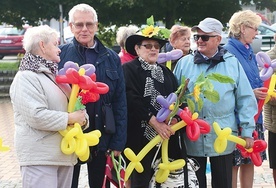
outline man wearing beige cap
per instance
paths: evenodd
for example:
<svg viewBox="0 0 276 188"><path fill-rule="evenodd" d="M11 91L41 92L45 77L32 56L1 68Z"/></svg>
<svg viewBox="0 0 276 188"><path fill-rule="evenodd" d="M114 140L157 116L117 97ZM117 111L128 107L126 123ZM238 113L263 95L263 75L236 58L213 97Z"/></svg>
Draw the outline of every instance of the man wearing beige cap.
<svg viewBox="0 0 276 188"><path fill-rule="evenodd" d="M243 69L238 60L229 52L219 45L221 40L221 36L223 25L217 19L211 18L206 18L200 22L197 26L192 27L192 31L195 31L194 39L197 45L197 51L180 59L175 68L174 73L177 78L179 84L181 84L181 80L184 75L189 81L187 88L187 93L192 93L199 75L203 74L205 77L213 73L218 73L229 77L233 79L234 83L221 83L217 81L209 80L212 84L219 95L219 102L213 103L201 94L200 96L203 103L203 108L199 111L196 107L195 112L199 113L199 118L208 122L212 126L215 121L223 128L228 127L232 129L232 134L237 135L238 129L236 115L239 117L242 128L242 137L246 142L246 149L251 148L253 143L252 134L255 126L254 117L257 111L257 103L249 82ZM232 153L235 147L235 143L228 141L225 151L221 153L217 153L214 149L214 143L217 136L212 127L210 133L202 135L195 141L191 141L185 134L185 138L188 156L197 160L200 164L200 168L196 173L199 183L199 188L206 188L206 165L208 156L211 164L212 188L232 188Z"/></svg>

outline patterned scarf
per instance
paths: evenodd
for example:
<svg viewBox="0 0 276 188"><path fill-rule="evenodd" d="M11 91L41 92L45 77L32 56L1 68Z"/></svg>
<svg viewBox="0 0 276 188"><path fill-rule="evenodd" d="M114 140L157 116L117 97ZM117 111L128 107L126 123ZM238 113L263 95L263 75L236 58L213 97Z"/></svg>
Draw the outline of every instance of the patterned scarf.
<svg viewBox="0 0 276 188"><path fill-rule="evenodd" d="M149 97L151 98L150 103L153 107L153 108L157 110L157 111L161 109L161 105L156 101L157 96L160 95L160 92L155 88L154 81L155 80L161 83L164 83L164 74L162 68L156 64L150 64L140 57L138 59L141 63L141 67L146 71L151 71L151 78L149 75L146 79L146 80L143 98L144 97ZM153 127L146 122L147 121L142 120L141 123L141 127L143 127L145 128L144 135L146 138L146 139L150 141L151 140L158 134Z"/></svg>
<svg viewBox="0 0 276 188"><path fill-rule="evenodd" d="M27 54L26 52L21 62L19 68L20 71L27 70L29 70L37 73L38 72L42 72L39 69L41 66L42 65L49 69L54 75L56 75L58 67L58 64L51 61L49 61L38 55L34 55L28 52Z"/></svg>
<svg viewBox="0 0 276 188"><path fill-rule="evenodd" d="M138 59L141 63L141 67L145 70L150 70L151 72L151 74L152 78L153 78L159 82L164 83L164 77L162 68L159 66L156 65L158 64L150 64L140 57Z"/></svg>

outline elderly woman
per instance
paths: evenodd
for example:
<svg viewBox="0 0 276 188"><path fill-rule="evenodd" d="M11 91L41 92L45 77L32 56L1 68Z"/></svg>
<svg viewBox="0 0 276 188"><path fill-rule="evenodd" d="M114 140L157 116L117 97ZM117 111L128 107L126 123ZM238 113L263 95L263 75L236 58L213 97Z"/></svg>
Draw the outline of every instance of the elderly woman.
<svg viewBox="0 0 276 188"><path fill-rule="evenodd" d="M156 101L156 97L160 95L167 97L170 93L175 92L178 86L176 79L171 71L164 66L157 63L158 56L160 49L167 41L159 38L157 38L157 33L153 36L138 34L132 35L126 39L126 50L131 54L138 57L122 66L125 76L128 113L128 118L127 147L131 148L136 154L149 142L156 136L159 135L163 139L169 139L169 157L173 159L183 158L186 156L186 152L181 150L178 141L181 140L181 147L185 150L184 144L182 143L183 139L178 139L180 135L179 132L174 132L169 126L167 121L163 122L158 122L156 118L157 113L161 108L160 104ZM145 170L141 173L133 171L130 178L131 182L131 187L149 187L149 183L152 176L151 164L153 161L157 149L156 147L149 151L141 162ZM176 117L169 123L171 125L177 122Z"/></svg>
<svg viewBox="0 0 276 188"><path fill-rule="evenodd" d="M170 43L173 48L174 49L178 49L182 50L184 56L190 53L191 51L190 47L191 43L190 41L191 35L191 28L190 28L186 26L174 25L173 27L172 25L170 37L169 39Z"/></svg>
<svg viewBox="0 0 276 188"><path fill-rule="evenodd" d="M131 35L135 34L139 29L137 26L133 25L128 25L130 26L123 26L119 27L119 28L116 35L116 41L119 45L121 50L120 51L118 55L119 55L122 65L123 64L126 62L133 60L135 57L126 51L125 46L126 39Z"/></svg>
<svg viewBox="0 0 276 188"><path fill-rule="evenodd" d="M245 10L234 13L229 22L229 39L227 43L224 47L231 53L235 55L241 64L244 70L251 85L253 91L257 100L262 100L266 98L267 93L262 91L266 89L263 86L263 82L260 78L259 74L259 70L257 64L251 45L250 45L258 33L257 29L261 22L261 18L255 13L250 10ZM253 187L254 167L252 161L248 158L243 158L240 152L237 148L234 152L233 165L233 177L232 186L233 188L237 186L237 177L239 167L240 169L240 181L241 187ZM264 139L264 134L262 113L261 112L257 120L255 129L258 134L258 139ZM261 156L263 160L266 159L266 154L264 151Z"/></svg>
<svg viewBox="0 0 276 188"><path fill-rule="evenodd" d="M23 188L31 188L35 187L50 188L71 187L73 171L73 167L77 162L76 154L66 155L61 151L60 146L62 135L57 131L65 130L67 126L74 123L78 123L82 126L86 124L86 113L82 110L70 113L67 113L68 100L71 90L70 86L66 84L59 84L55 82L55 76L57 72L57 64L60 60L59 54L60 50L58 47L58 33L53 29L48 26L41 26L28 29L24 37L23 46L26 52L20 64L19 70L14 79L10 89L10 95L13 106L15 127L15 147L20 166L22 177L22 184Z"/></svg>
<svg viewBox="0 0 276 188"><path fill-rule="evenodd" d="M178 49L182 50L184 56L191 53L191 44L190 40L191 36L191 28L186 26L175 25L174 24L170 30L171 31L169 39L169 43L166 44L166 48L165 51L168 51L174 49ZM173 71L179 59L168 62L166 62L166 64L169 68L170 66L172 71ZM171 63L171 65L168 65L168 63Z"/></svg>

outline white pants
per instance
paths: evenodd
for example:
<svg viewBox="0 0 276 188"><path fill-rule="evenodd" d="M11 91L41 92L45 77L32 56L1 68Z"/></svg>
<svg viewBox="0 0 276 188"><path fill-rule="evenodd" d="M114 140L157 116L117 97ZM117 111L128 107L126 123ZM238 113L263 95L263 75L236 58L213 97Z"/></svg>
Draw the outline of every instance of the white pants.
<svg viewBox="0 0 276 188"><path fill-rule="evenodd" d="M73 174L73 166L56 166L44 165L38 166L40 165L36 166L21 166L20 168L22 176L22 184L23 188L70 188L71 186Z"/></svg>

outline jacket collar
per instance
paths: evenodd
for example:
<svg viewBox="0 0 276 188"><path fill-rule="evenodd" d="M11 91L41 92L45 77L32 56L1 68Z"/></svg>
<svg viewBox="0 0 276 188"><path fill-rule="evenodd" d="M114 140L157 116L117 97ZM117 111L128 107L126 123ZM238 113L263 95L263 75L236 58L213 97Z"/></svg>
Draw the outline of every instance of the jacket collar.
<svg viewBox="0 0 276 188"><path fill-rule="evenodd" d="M223 56L224 56L225 53L226 55L227 50L220 46L218 46L218 50L217 54L213 57L212 57L207 60L204 58L200 52L196 50L194 54L195 54L194 58L194 62L195 64L199 64L203 63L210 64L210 65L207 70L217 65L218 63L223 62L225 61Z"/></svg>

